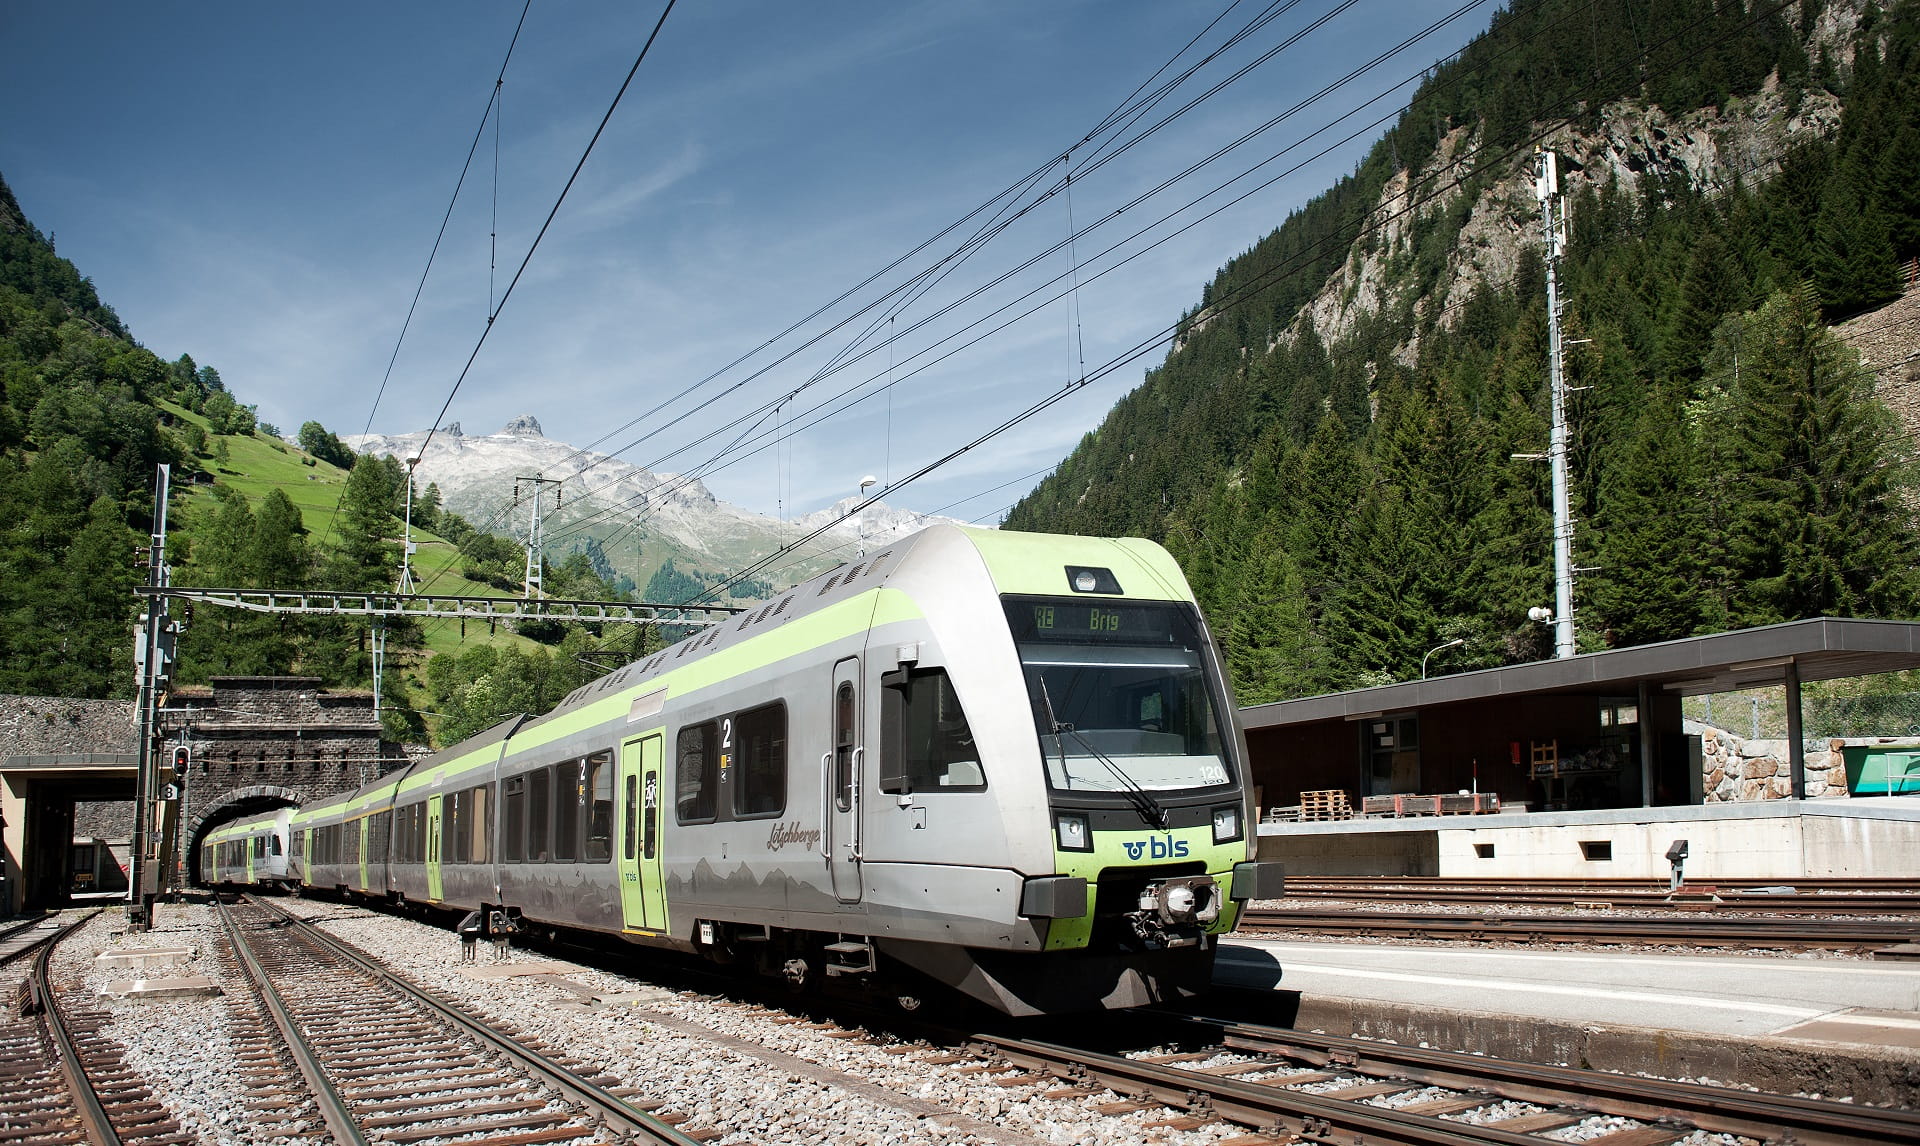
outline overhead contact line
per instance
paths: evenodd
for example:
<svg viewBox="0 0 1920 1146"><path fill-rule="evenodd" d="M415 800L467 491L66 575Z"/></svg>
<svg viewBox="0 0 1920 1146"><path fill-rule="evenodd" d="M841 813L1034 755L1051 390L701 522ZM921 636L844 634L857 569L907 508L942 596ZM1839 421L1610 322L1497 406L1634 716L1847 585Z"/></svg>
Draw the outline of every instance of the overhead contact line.
<svg viewBox="0 0 1920 1146"><path fill-rule="evenodd" d="M803 543L893 492L1032 417L1116 369L1174 340L1185 325L1183 321L1166 328L1113 358L1093 372L1074 381L967 444L858 503L839 516L793 544ZM1568 123L1564 115L1504 150L1483 152L1480 156L1452 164L1463 173L1436 185L1424 198L1362 224L1346 241L1348 246L1361 237L1411 213L1458 188L1486 170L1529 149ZM1214 309L1222 310L1248 298L1285 272L1296 269L1304 257L1318 251L1310 249L1294 259L1259 273L1223 300L1215 300ZM1757 12L1715 44L1742 33L1784 10L1793 0L1784 0ZM741 571L711 591L716 594L759 571L791 549L790 545ZM1679 38L1678 32L1643 51L1635 64ZM1651 76L1635 65L1630 69L1642 87ZM1336 236L1330 235L1315 247L1326 248Z"/></svg>

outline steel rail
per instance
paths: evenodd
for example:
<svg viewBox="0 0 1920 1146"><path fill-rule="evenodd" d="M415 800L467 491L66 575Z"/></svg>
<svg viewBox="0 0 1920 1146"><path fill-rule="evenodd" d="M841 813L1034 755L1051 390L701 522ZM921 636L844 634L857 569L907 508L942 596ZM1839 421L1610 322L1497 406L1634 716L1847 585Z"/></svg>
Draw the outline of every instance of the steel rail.
<svg viewBox="0 0 1920 1146"><path fill-rule="evenodd" d="M678 1146L698 1146L698 1141L635 1107L609 1091L524 1048L460 1008L438 998L391 971L360 949L313 926L309 921L251 895L246 899L288 921L288 925L311 943L372 976L440 1019L521 1067L555 1089L598 1113L611 1129L638 1136L643 1141Z"/></svg>
<svg viewBox="0 0 1920 1146"><path fill-rule="evenodd" d="M1288 878L1289 893L1295 885L1312 888L1332 887L1362 889L1492 889L1566 891L1638 891L1666 893L1671 882L1666 878L1616 877L1587 877L1566 879L1484 876L1301 876ZM1868 892L1920 895L1920 880L1899 877L1721 878L1691 878L1683 888L1748 889L1785 886L1813 892Z"/></svg>
<svg viewBox="0 0 1920 1146"><path fill-rule="evenodd" d="M1607 886L1500 883L1407 882L1387 880L1288 880L1288 899L1321 899L1357 902L1537 904L1578 906L1587 905L1660 911L1666 910L1854 915L1920 913L1920 894L1902 882L1898 891L1873 888L1846 890L1794 883L1794 892L1773 894L1754 889L1760 885L1719 882L1684 885L1676 891L1642 882Z"/></svg>
<svg viewBox="0 0 1920 1146"><path fill-rule="evenodd" d="M50 979L50 957L59 942L92 917L97 911L79 917L62 929L51 933L36 954L28 988L31 1002L38 1010L59 1055L60 1068L89 1141L96 1146L119 1146L122 1141L86 1074L80 1051L61 1013Z"/></svg>
<svg viewBox="0 0 1920 1146"><path fill-rule="evenodd" d="M9 926L0 933L0 965L4 965L35 951L41 943L45 942L45 937L26 937L28 933L38 928L46 921L46 916L24 920ZM63 930L49 933L51 935L64 934Z"/></svg>
<svg viewBox="0 0 1920 1146"><path fill-rule="evenodd" d="M1699 1130L1768 1139L1789 1135L1803 1146L1920 1142L1920 1111L1882 1108L1578 1069L1498 1060L1475 1055L1250 1024L1229 1018L1180 1014L1174 1017L1200 1026L1227 1048L1279 1055L1314 1065L1329 1065L1431 1085L1490 1093L1505 1098L1547 1105L1592 1103L1596 1112L1653 1121L1680 1118Z"/></svg>
<svg viewBox="0 0 1920 1146"><path fill-rule="evenodd" d="M1291 1133L1324 1142L1337 1133L1377 1141L1445 1146L1543 1146L1537 1136L1287 1089L1282 1086L1243 1081L1034 1040L978 1034L974 1044L1019 1067L1047 1072L1077 1085L1096 1084L1123 1094L1145 1097L1182 1109L1200 1109L1274 1134Z"/></svg>
<svg viewBox="0 0 1920 1146"><path fill-rule="evenodd" d="M227 903L214 897L236 955L248 977L250 986L266 1008L315 1101L322 1118L336 1142L353 1146L368 1146L369 1142L344 1100L323 1069L316 1055L268 974L257 958Z"/></svg>
<svg viewBox="0 0 1920 1146"><path fill-rule="evenodd" d="M1920 939L1920 924L1804 920L1786 921L1718 916L1675 919L1615 915L1575 917L1490 913L1460 914L1308 909L1254 909L1243 911L1238 924L1242 930L1299 930L1323 935L1509 941L1537 941L1697 946L1852 948L1906 943Z"/></svg>

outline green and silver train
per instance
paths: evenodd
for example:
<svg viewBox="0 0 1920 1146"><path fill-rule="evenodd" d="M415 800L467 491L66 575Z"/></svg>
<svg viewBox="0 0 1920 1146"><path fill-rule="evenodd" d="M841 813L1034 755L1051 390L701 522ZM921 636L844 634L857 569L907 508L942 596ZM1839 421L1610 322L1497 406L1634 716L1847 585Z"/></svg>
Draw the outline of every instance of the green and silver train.
<svg viewBox="0 0 1920 1146"><path fill-rule="evenodd" d="M1280 894L1278 865L1256 863L1245 752L1218 654L1178 566L1152 542L1053 536L939 525L821 576L577 690L545 717L512 720L350 794L295 811L290 824L290 874L301 886L464 912L481 909L497 928L595 931L753 967L803 985L830 976L912 999L939 983L1015 1015L1136 1006L1206 989L1219 936L1231 929L1242 901Z"/></svg>
<svg viewBox="0 0 1920 1146"><path fill-rule="evenodd" d="M288 847L293 808L281 808L275 811L248 816L219 826L201 838L199 868L203 882L220 886L290 886Z"/></svg>

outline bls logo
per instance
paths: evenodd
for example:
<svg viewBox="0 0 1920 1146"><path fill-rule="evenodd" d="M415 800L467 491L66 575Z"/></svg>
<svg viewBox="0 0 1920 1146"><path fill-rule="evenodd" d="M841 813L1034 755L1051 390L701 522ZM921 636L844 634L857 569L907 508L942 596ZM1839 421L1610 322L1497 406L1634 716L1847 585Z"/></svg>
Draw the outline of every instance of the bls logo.
<svg viewBox="0 0 1920 1146"><path fill-rule="evenodd" d="M1152 837L1143 841L1124 841L1123 845L1129 858L1136 861L1145 856L1156 860L1185 858L1189 853L1189 842L1182 840L1174 840L1162 837Z"/></svg>

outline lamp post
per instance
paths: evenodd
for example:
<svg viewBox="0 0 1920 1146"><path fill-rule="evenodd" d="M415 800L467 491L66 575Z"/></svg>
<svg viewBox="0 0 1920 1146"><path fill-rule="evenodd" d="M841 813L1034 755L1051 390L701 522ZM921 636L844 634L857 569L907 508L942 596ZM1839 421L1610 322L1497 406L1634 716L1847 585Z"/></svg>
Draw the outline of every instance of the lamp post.
<svg viewBox="0 0 1920 1146"><path fill-rule="evenodd" d="M1421 680L1427 679L1427 668L1428 660L1436 653L1466 644L1465 638L1455 638L1428 651L1423 657L1421 671Z"/></svg>
<svg viewBox="0 0 1920 1146"><path fill-rule="evenodd" d="M858 555L864 558L865 551L866 529L866 517L862 514L856 522L858 542ZM866 475L860 479L856 504L866 498L866 491L879 482L875 475ZM859 508L854 511L859 514Z"/></svg>

